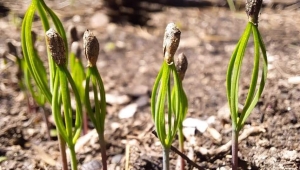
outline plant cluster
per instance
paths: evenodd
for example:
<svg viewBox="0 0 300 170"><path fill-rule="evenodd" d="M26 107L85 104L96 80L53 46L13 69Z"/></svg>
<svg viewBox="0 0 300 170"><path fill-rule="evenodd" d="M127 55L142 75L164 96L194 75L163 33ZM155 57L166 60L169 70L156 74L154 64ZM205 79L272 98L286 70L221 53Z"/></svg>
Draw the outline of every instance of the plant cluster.
<svg viewBox="0 0 300 170"><path fill-rule="evenodd" d="M104 126L106 111L105 93L101 77L96 67L96 63L99 53L99 45L95 36L88 30L84 34L84 45L85 55L89 62L86 76L83 65L78 56L78 52L76 52L76 37L72 44L73 50L69 55L68 50L68 45L65 31L60 20L52 10L47 6L43 0L33 0L25 15L22 26L22 45L24 60L20 65L25 74L25 80L29 79L26 87L28 88L37 103L41 105L45 104L45 101L40 102L39 98L35 98L36 92L38 96L45 97L51 105L52 111L58 134L59 143L62 159L63 170L68 170L65 145L67 145L70 151L72 169L77 169L77 162L75 150L75 144L81 133L83 121L83 109L82 105L84 105L90 118L94 124L100 138L103 169L107 169L106 162L106 149L104 135ZM41 19L45 33L46 44L47 44L49 76L47 74L46 68L34 48L34 43L32 33L32 25L34 14L37 11ZM95 103L95 111L93 111L89 96L89 83L91 79L92 81ZM70 103L73 96L76 102L75 107L75 114ZM50 18L56 29L50 28L50 22ZM85 90L82 83L86 81ZM28 77L32 77L34 81L32 82ZM98 97L98 91L100 91L100 100ZM36 87L34 92L32 87ZM70 64L68 70L68 61Z"/></svg>
<svg viewBox="0 0 300 170"><path fill-rule="evenodd" d="M87 132L87 125L86 114L94 125L99 137L99 142L101 146L101 152L103 169L106 170L107 166L106 144L104 136L104 130L106 111L106 102L104 86L102 79L96 65L99 53L99 43L97 39L90 30L86 30L83 36L83 49L88 63L86 70L83 65L80 57L79 39L76 35L76 28L71 28L71 52L69 53L66 34L61 22L54 12L47 6L43 0L32 0L23 20L21 38L24 59L18 57L17 62L20 68L24 73L24 78L20 81L20 85L24 90L28 90L38 105L43 107L46 102L51 103L52 112L58 134L59 145L62 158L62 169L67 170L68 168L65 146L69 148L70 152L72 169L77 170L77 162L75 150L75 144L81 133L83 127ZM235 170L238 166L237 157L239 133L243 127L246 120L257 103L262 93L266 81L267 73L267 61L266 50L261 36L258 29L258 16L262 4L262 0L251 0L247 2L246 9L249 19L247 26L232 55L228 66L226 83L227 91L227 96L231 112L232 126L232 168ZM180 153L184 153L184 140L182 123L187 113L188 107L188 101L182 83L188 66L187 57L182 53L174 60L175 54L179 45L181 32L174 23L169 23L166 28L163 43L163 63L153 86L151 101L151 108L152 118L154 122L157 136L161 143L163 150L163 170L169 170L169 155L173 141L178 133ZM242 63L246 48L251 34L253 35L254 45L254 60L253 69L248 94L241 113L238 112L239 97L238 94ZM35 49L34 44L36 39L32 31L32 24L34 16L37 11L42 22L47 46L48 60L48 66L46 67ZM185 166L185 161L181 157L181 169L183 170ZM94 102L92 103L90 99L90 90L93 94ZM72 107L71 98L76 100L75 106ZM49 27L53 24L55 29ZM263 61L262 65L259 61ZM76 108L74 112L72 108Z"/></svg>

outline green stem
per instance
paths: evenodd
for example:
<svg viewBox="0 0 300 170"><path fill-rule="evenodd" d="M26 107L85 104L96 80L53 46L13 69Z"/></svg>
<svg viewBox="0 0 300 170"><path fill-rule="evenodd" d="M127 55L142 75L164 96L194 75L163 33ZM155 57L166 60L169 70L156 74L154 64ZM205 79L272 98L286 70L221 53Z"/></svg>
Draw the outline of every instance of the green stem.
<svg viewBox="0 0 300 170"><path fill-rule="evenodd" d="M107 170L107 161L106 148L106 144L104 136L104 128L106 113L106 102L104 86L100 75L96 67L88 67L86 77L85 98L85 102L87 113L94 125L99 137L99 141L101 148L101 152L102 160L103 170ZM89 85L90 81L92 82L93 94L94 92L95 111L93 111L91 105L89 97ZM99 101L98 94L98 88L100 92L100 99Z"/></svg>
<svg viewBox="0 0 300 170"><path fill-rule="evenodd" d="M75 149L74 145L70 146L69 147L69 148L71 156L71 162L72 170L77 170L77 160L76 156Z"/></svg>
<svg viewBox="0 0 300 170"><path fill-rule="evenodd" d="M169 170L169 155L170 149L165 147L163 147L163 170Z"/></svg>
<svg viewBox="0 0 300 170"><path fill-rule="evenodd" d="M238 139L239 131L238 131L234 128L232 128L232 170L237 170L238 168Z"/></svg>
<svg viewBox="0 0 300 170"><path fill-rule="evenodd" d="M68 144L69 146L72 142L72 126L73 128L72 121L72 113L70 101L70 93L68 87L68 83L66 78L65 73L62 69L62 67L58 67L59 75L60 83L60 90L62 98L64 113L66 131L68 140L66 141Z"/></svg>

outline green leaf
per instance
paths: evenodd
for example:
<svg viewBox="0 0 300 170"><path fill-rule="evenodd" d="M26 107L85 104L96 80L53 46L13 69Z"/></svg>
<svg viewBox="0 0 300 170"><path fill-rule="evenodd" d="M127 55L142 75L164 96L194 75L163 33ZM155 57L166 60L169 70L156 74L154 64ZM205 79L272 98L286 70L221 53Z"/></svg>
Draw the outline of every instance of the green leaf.
<svg viewBox="0 0 300 170"><path fill-rule="evenodd" d="M242 116L239 122L239 129L241 129L243 127L246 120L249 116L251 112L254 108L258 101L263 91L267 77L267 70L268 72L267 65L268 65L267 61L267 57L265 47L260 35L259 31L257 27L258 26L253 26L253 31L255 50L255 60L260 60L260 49L263 55L263 63L262 74L258 89L255 93L255 95L253 91L252 98L253 99L249 101L245 107L244 107ZM250 88L251 90L251 86L255 86L256 88L256 81L255 84L251 80ZM258 62L256 66L254 63L254 67L258 67L255 69L259 69L259 61L255 61ZM258 72L257 75L253 75L256 76L256 80L258 76Z"/></svg>
<svg viewBox="0 0 300 170"><path fill-rule="evenodd" d="M242 62L249 38L252 28L252 24L250 23L249 22L240 40L237 45L229 64L227 74L227 95L231 112L233 127L236 128L238 120L238 100L239 80L241 70Z"/></svg>

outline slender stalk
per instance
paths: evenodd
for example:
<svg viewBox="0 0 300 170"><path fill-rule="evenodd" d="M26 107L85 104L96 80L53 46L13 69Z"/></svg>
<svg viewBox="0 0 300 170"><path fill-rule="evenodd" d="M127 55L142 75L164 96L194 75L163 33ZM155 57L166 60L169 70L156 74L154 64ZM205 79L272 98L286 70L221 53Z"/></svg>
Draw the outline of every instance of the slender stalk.
<svg viewBox="0 0 300 170"><path fill-rule="evenodd" d="M44 120L46 126L47 132L47 138L49 142L51 139L50 131L49 122L47 118L47 116L44 106L41 107L42 111L42 116Z"/></svg>
<svg viewBox="0 0 300 170"><path fill-rule="evenodd" d="M70 151L71 155L71 162L72 170L77 170L77 160L75 150L74 144L73 146L69 146Z"/></svg>
<svg viewBox="0 0 300 170"><path fill-rule="evenodd" d="M239 132L234 128L232 128L232 170L237 170L238 168L238 138Z"/></svg>
<svg viewBox="0 0 300 170"><path fill-rule="evenodd" d="M169 170L169 155L170 149L165 147L163 147L163 170Z"/></svg>
<svg viewBox="0 0 300 170"><path fill-rule="evenodd" d="M106 144L104 136L104 133L98 133L99 137L99 141L101 148L101 154L102 160L103 170L107 170L107 161L106 148Z"/></svg>
<svg viewBox="0 0 300 170"><path fill-rule="evenodd" d="M235 5L233 1L234 0L227 0L227 2L231 11L235 12L236 10Z"/></svg>
<svg viewBox="0 0 300 170"><path fill-rule="evenodd" d="M83 135L87 134L88 130L88 124L87 113L85 112L83 112Z"/></svg>
<svg viewBox="0 0 300 170"><path fill-rule="evenodd" d="M179 124L178 130L179 144L179 151L182 153L184 153L184 137L182 129L183 130L182 124ZM183 158L181 157L179 157L180 161L180 169L183 170L184 170L185 164L185 162Z"/></svg>
<svg viewBox="0 0 300 170"><path fill-rule="evenodd" d="M66 152L65 153L66 148L66 144L65 144L64 140L63 140L61 135L58 135L59 146L61 157L62 166L62 170L68 170L68 166Z"/></svg>

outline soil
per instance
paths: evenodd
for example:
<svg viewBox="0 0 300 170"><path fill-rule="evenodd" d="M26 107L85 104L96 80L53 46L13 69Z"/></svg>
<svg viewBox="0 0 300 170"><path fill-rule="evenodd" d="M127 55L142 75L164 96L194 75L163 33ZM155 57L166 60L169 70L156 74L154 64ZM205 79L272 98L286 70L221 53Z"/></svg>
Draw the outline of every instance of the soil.
<svg viewBox="0 0 300 170"><path fill-rule="evenodd" d="M209 122L207 129L201 132L192 128L192 133L186 137L185 147L187 156L203 169L230 169L231 154L230 146L221 152L214 152L231 140L231 121L228 111L225 86L226 69L232 52L247 23L247 17L244 10L233 12L225 7L208 6L202 7L174 7L157 4L146 4L149 8L153 8L152 12L143 13L146 20L142 26L137 23L131 24L127 16L114 16L113 22L104 14L106 10L102 1L89 1L63 1L52 1L46 2L56 12L66 28L73 24L77 27L80 37L85 29L91 29L99 40L101 48L98 64L98 68L103 79L107 94L111 96L112 101L108 101L105 135L107 142L107 148L109 169L124 169L126 160L132 169L162 169L162 151L158 139L151 133L154 129L150 109L150 99L151 89L162 62L162 48L163 36L166 25L171 22L176 23L181 30L181 41L177 54L184 52L188 59L189 66L183 85L188 97L189 107L187 117ZM244 137L239 144L239 155L240 169L265 169L292 170L300 169L300 65L300 18L299 1L287 6L282 5L263 8L260 16L259 27L266 46L269 63L269 70L266 86L262 96L241 133ZM42 116L45 112L51 123L50 106L46 105L45 109L32 105L32 99L28 103L25 93L21 91L18 82L18 67L13 56L7 53L6 41L11 41L18 49L20 54L20 34L21 22L30 1L18 1L11 2L5 0L1 3L10 10L6 15L1 13L0 24L0 128L0 170L27 169L60 169L58 142L54 135L49 142L47 138L47 130ZM101 163L100 148L97 137L90 124L88 134L83 136L79 140L81 144L77 151L80 169L100 169ZM240 96L244 97L247 93L249 77L251 70L253 52L253 43L251 39L246 53L241 81ZM37 48L40 55L46 59L45 47L43 37L42 26L39 20L35 19L33 28L38 34ZM171 169L175 169L178 155L171 151ZM128 118L119 118L120 111L124 111ZM173 144L176 149L178 145L177 139ZM185 169L193 169L188 163ZM53 123L50 127L54 131L55 127Z"/></svg>

